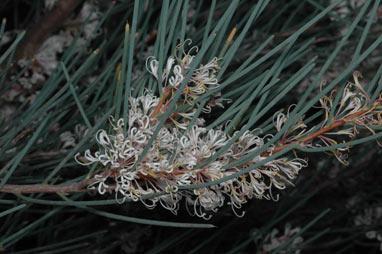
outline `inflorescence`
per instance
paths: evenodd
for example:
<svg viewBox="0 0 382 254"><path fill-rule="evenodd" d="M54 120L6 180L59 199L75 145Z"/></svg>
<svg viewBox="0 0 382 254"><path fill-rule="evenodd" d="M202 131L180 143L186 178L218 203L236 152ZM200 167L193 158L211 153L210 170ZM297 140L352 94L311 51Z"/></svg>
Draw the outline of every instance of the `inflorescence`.
<svg viewBox="0 0 382 254"><path fill-rule="evenodd" d="M265 159L278 149L272 145L263 153L242 164L227 168L226 166L262 147L272 135L268 134L262 137L256 135L251 131L247 131L217 156L213 155L237 135L238 131L229 136L224 130L224 126L208 130L204 125L205 121L200 117L190 125L199 105L193 101L206 92L219 86L216 75L219 70L219 58L214 58L208 63L196 69L183 90L181 98L176 106L187 110L172 114L160 129L146 154L140 158L146 146L160 122L162 114L167 111L176 91L180 88L189 71L192 62L198 49L194 47L186 53L182 45L176 48L183 51L184 58L173 57L169 57L160 78L158 73L159 63L154 57L148 58L146 65L149 72L158 80L162 82L163 94L160 98L146 90L142 96L129 99L130 105L127 120L110 118L113 133L109 134L104 130L99 130L96 135L96 140L102 148L93 154L89 150L85 151L84 156L76 155L75 160L82 165L97 163L102 166L94 176L94 181L87 188L97 190L99 194L114 193L118 202L125 202L126 200L141 201L147 208L152 209L159 203L165 208L176 214L182 199L190 213L208 219L226 202L231 206L236 215L241 216L237 211L251 198L278 200L278 196L272 195L272 187L283 189L296 177L301 169L307 166L307 160L296 157L283 157L266 162L263 166L255 168L247 173L215 185L194 189L184 187L194 184L201 184L215 181L241 171ZM332 145L335 141L325 135L344 134L353 137L358 131L356 125L367 126L371 123L380 123L380 113L375 113L376 105L381 103L380 97L375 105L366 109L370 99L356 80L355 84L350 83L344 90L340 107L332 119L325 119L321 130L334 121L345 120L355 127L316 136L326 145ZM307 130L304 122L301 118L284 136L279 143L284 146L313 135L314 128ZM211 107L222 106L223 99L215 92L215 98L203 108L205 113L211 112ZM278 132L289 116L278 112L274 119L275 128ZM320 101L329 116L334 93L331 97L325 97ZM309 146L321 146L308 141L300 145ZM336 155L341 161L345 160L335 151Z"/></svg>

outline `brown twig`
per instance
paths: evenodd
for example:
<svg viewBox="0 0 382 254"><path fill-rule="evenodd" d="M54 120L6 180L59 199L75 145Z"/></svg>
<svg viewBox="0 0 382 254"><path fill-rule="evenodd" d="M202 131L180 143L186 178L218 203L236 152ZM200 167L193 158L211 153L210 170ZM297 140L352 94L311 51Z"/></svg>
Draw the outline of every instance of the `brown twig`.
<svg viewBox="0 0 382 254"><path fill-rule="evenodd" d="M13 143L15 143L15 144L20 140L30 133L33 132L33 128L30 127L28 128L27 129L23 131L19 134L13 139Z"/></svg>
<svg viewBox="0 0 382 254"><path fill-rule="evenodd" d="M94 179L88 179L80 182L71 184L63 185L45 185L41 184L29 185L16 185L8 184L4 185L0 192L13 193L54 193L56 192L65 193L82 192L89 191L85 188L96 180Z"/></svg>
<svg viewBox="0 0 382 254"><path fill-rule="evenodd" d="M151 115L150 117L153 118L158 114L161 108L169 95L170 95L172 91L171 87L169 90L168 88L166 92L163 96L154 110L154 111Z"/></svg>
<svg viewBox="0 0 382 254"><path fill-rule="evenodd" d="M295 143L302 144L303 144L312 140L315 138L320 136L334 129L344 125L349 122L349 120L353 119L369 111L365 109L360 111L353 114L346 118L346 121L342 119L337 120L328 126L317 131L307 136L306 137L296 141ZM288 144L287 144L275 147L275 149L271 152L276 153L287 148L291 145L294 143L292 143ZM265 152L261 155L264 156L269 156L270 152Z"/></svg>
<svg viewBox="0 0 382 254"><path fill-rule="evenodd" d="M59 0L55 5L53 9L49 12L36 24L29 29L27 31L24 37L20 42L16 50L15 59L16 63L19 59L26 58L32 58L35 53L39 48L44 41L49 35L57 30L64 22L73 11L83 0Z"/></svg>

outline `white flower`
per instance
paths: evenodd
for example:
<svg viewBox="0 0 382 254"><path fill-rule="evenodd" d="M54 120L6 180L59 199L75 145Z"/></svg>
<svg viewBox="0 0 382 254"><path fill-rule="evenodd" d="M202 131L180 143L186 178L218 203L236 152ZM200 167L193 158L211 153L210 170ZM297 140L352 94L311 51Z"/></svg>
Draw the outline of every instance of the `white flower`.
<svg viewBox="0 0 382 254"><path fill-rule="evenodd" d="M95 175L94 178L97 181L88 186L88 189L95 189L95 187L94 185L98 184L97 190L98 188L98 193L103 194L105 194L109 186L104 182L107 180L107 177L105 177L101 175Z"/></svg>
<svg viewBox="0 0 382 254"><path fill-rule="evenodd" d="M158 121L152 121L148 116L158 104L158 98L148 93L138 98L132 99L134 110L130 110L126 136L123 132L124 120L120 119L116 122L111 116L110 120L114 134L109 134L104 130L99 130L96 135L96 141L103 148L92 155L90 150L86 150L84 156L85 161L80 162L77 154L75 158L77 162L83 165L98 163L105 167L105 171L98 174L90 188L96 188L100 194L105 194L111 187L104 182L110 178L116 183L114 188L118 202L128 199L142 202L150 209L154 208L158 203L175 214L179 208L179 202L185 197L187 205L193 207L193 213L200 217L207 219L211 217L211 212L215 212L223 205L226 198L237 216L243 216L237 213L237 209L241 209L243 204L253 197L269 199L273 198L270 191L272 186L281 189L286 187L284 181L288 182L282 173L291 179L295 178L301 168L306 166L306 161L298 158L292 159L283 158L268 162L262 167L251 170L248 174L207 188L196 189L192 192L188 191L179 191L177 187L198 183L213 181L240 171L246 168L246 164L228 169L223 168L233 159L237 159L264 145L265 140L247 131L228 149L222 153L214 160L199 169L197 164L212 156L217 151L227 144L230 138L221 129L212 129L208 130L196 124L187 131L180 128L163 126L146 155L140 163L136 164L137 160L153 133ZM168 194L146 200L142 199L143 195L161 192ZM259 155L254 158L252 163L258 162L266 158ZM186 121L189 116L185 115L182 121Z"/></svg>
<svg viewBox="0 0 382 254"><path fill-rule="evenodd" d="M171 87L176 88L181 84L184 78L183 74L182 76L181 66L177 65L174 68L173 72L173 76L169 78L169 83Z"/></svg>
<svg viewBox="0 0 382 254"><path fill-rule="evenodd" d="M150 110L158 105L159 101L159 98L156 97L151 94L147 93L146 94L146 95L140 97L140 100L143 106L143 114L147 116L149 111Z"/></svg>
<svg viewBox="0 0 382 254"><path fill-rule="evenodd" d="M164 92L160 99L147 90L138 98L129 98L130 106L126 124L123 118L116 120L110 116L112 133L100 129L96 135L96 140L101 148L93 154L87 149L80 161L77 154L75 160L82 165L97 163L101 166L90 188L97 189L101 195L114 190L118 202L129 200L142 202L147 208L152 209L159 204L176 215L181 200L185 199L187 209L197 216L208 219L227 201L237 216L243 216L245 212L237 213L244 203L253 197L277 200L272 195L272 186L281 189L286 188L286 183L292 184L288 179L294 179L302 168L306 166L306 161L298 158L293 159L281 158L269 162L242 175L212 186L190 190L179 187L212 182L243 171L266 158L262 154L255 156L249 161L231 168L226 168L227 165L259 149L273 136L268 134L263 137L256 136L250 131L246 131L238 138L239 130L231 137L225 133L222 126L207 130L204 126L205 119L199 118L189 127L190 120L194 118L197 105L193 101L198 96L218 86L215 73L219 70L218 59L214 58L208 63L197 68L182 93L183 99L178 105L189 108L173 112L154 138L152 137L160 121L161 113L166 111L176 91L187 73L195 56L190 53L198 48L192 48L186 53L182 44L177 48L182 50L183 58L169 57L162 76ZM158 80L159 62L153 57L149 57L146 62L147 70ZM233 138L238 139L224 151L220 151ZM158 193L161 195L146 199L145 195ZM271 146L264 152L271 154L275 146ZM147 149L147 142L153 138L152 144ZM211 106L207 105L203 111L211 110ZM283 125L276 123L278 130ZM299 122L296 129L303 125ZM147 150L142 159L143 150ZM287 116L279 115L280 119Z"/></svg>
<svg viewBox="0 0 382 254"><path fill-rule="evenodd" d="M50 10L53 8L57 1L58 0L45 0L44 3L45 9Z"/></svg>
<svg viewBox="0 0 382 254"><path fill-rule="evenodd" d="M257 251L266 254L270 254L277 249L283 244L300 232L300 227L292 228L290 223L285 224L284 232L280 234L279 229L275 228L269 233L264 237L261 236L256 238L256 243L261 246ZM297 248L303 241L303 238L300 236L298 236L286 247L278 253L291 253L298 254L302 251ZM256 229L254 233L258 232Z"/></svg>
<svg viewBox="0 0 382 254"><path fill-rule="evenodd" d="M159 61L158 61L153 57L151 56L146 59L146 68L150 74L151 73L157 80L158 78L158 73L159 65ZM149 67L148 65L149 63Z"/></svg>
<svg viewBox="0 0 382 254"><path fill-rule="evenodd" d="M74 147L76 145L76 141L74 136L70 131L66 131L61 134L60 135L61 142L63 143L62 148L63 149L65 149L69 147Z"/></svg>

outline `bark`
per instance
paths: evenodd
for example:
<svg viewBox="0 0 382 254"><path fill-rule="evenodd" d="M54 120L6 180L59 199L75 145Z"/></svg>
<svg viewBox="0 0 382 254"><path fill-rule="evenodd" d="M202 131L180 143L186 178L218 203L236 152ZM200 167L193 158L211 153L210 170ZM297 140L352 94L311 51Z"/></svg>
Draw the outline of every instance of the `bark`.
<svg viewBox="0 0 382 254"><path fill-rule="evenodd" d="M33 57L36 52L40 47L44 41L48 37L59 28L61 27L64 22L74 10L83 0L59 0L55 5L52 10L45 15L39 22L27 30L26 34L20 42L16 50L15 58L15 62L23 58L29 59Z"/></svg>

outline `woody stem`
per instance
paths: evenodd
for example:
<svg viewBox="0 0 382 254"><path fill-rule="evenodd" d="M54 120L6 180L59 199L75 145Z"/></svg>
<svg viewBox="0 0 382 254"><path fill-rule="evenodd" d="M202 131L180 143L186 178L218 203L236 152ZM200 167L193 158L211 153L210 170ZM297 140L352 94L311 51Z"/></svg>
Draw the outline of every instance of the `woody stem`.
<svg viewBox="0 0 382 254"><path fill-rule="evenodd" d="M86 187L91 184L96 180L92 179L88 179L77 183L62 185L44 185L40 184L28 185L16 185L8 184L4 185L0 192L11 193L53 193L57 192L66 193L83 192L87 191Z"/></svg>
<svg viewBox="0 0 382 254"><path fill-rule="evenodd" d="M150 117L153 118L158 114L161 108L165 102L167 98L171 93L172 89L170 87L163 96L154 110Z"/></svg>
<svg viewBox="0 0 382 254"><path fill-rule="evenodd" d="M62 185L43 185L39 184L31 185L16 185L8 184L4 185L0 192L13 193L39 193L46 192L44 193L55 192L67 193L82 192L87 191L86 187L93 183L94 183L95 179L88 179L77 183ZM328 126L317 131L295 142L301 144L308 142L319 136L324 134L338 127L345 125L348 121L357 117L369 111L371 109L365 109L348 116L346 120L342 119L337 120ZM160 101L158 105L155 109L151 117L153 118L159 112L161 107L171 92L171 89L168 89ZM275 153L287 148L292 144L287 144L276 147L272 152ZM261 155L264 156L270 156L269 152L266 152Z"/></svg>
<svg viewBox="0 0 382 254"><path fill-rule="evenodd" d="M317 137L322 135L334 129L344 125L350 120L355 118L367 112L369 110L365 109L360 111L353 114L346 118L347 121L343 120L345 119L340 119L335 121L331 124L330 125L315 132L301 139L296 141L295 143L302 144L310 141ZM273 153L275 153L285 149L288 147L294 143L289 143L291 144L281 145L274 148ZM269 154L270 153L266 152L261 155L265 155L268 156Z"/></svg>

